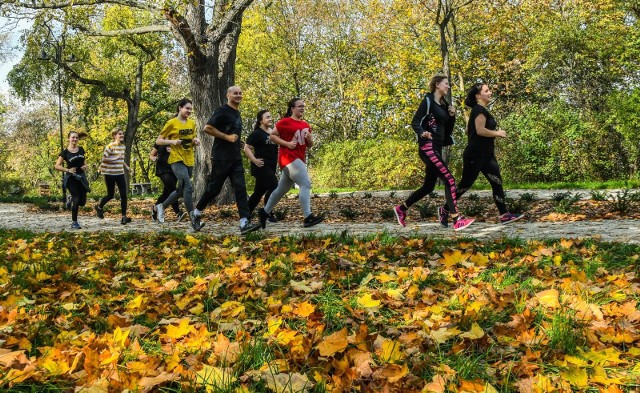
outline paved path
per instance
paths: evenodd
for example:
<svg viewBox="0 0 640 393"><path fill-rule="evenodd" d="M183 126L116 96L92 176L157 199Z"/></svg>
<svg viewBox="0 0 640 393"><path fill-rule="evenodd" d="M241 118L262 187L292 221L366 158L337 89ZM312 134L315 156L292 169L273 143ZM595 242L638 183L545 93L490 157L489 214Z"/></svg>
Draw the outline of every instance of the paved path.
<svg viewBox="0 0 640 393"><path fill-rule="evenodd" d="M431 235L446 238L452 238L468 236L480 239L492 239L506 237L516 237L525 239L558 238L573 238L596 237L604 241L611 241L640 244L640 220L593 220L562 223L558 222L532 222L520 221L507 225L502 225L484 222L476 222L466 230L459 232L442 228L436 222L422 222L411 224L404 228L392 222L366 224L362 223L323 223L311 228L303 228L288 222L269 224L264 233L268 236L315 234L347 233L351 235L357 235L387 232L394 235ZM71 231L69 213L37 213L29 212L24 204L0 204L0 227L6 228L48 232ZM135 220L130 224L122 225L114 218L99 219L94 216L81 216L82 232L108 231L116 233L129 231L144 232L171 230L191 232L190 226L186 223L169 222L162 224L152 222L148 220ZM201 233L216 235L239 235L239 230L235 225L208 223Z"/></svg>

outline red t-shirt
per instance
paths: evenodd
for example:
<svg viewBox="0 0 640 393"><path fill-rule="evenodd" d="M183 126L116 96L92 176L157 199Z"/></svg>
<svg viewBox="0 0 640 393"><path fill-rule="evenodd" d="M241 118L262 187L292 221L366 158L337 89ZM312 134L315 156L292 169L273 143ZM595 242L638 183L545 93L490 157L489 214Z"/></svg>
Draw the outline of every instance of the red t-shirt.
<svg viewBox="0 0 640 393"><path fill-rule="evenodd" d="M278 159L280 167L283 168L297 159L299 159L305 162L306 148L305 131L311 132L311 127L305 120L297 120L290 117L279 120L275 127L281 139L289 142L295 139L297 140L297 146L294 150L284 146L280 146L279 151Z"/></svg>

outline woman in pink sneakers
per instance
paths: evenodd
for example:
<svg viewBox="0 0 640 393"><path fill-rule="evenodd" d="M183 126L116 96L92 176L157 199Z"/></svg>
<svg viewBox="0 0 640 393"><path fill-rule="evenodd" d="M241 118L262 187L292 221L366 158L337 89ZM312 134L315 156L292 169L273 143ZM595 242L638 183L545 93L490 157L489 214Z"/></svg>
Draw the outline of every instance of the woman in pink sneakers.
<svg viewBox="0 0 640 393"><path fill-rule="evenodd" d="M493 198L499 212L499 222L505 224L515 221L523 217L523 215L510 213L505 204L505 194L503 189L500 168L495 155L495 138L503 138L507 136L505 131L498 128L496 120L486 108L490 102L492 94L487 84L481 83L475 83L468 92L464 104L472 110L467 125L468 144L463 153L463 168L462 177L456 189L458 199L471 188L481 172L491 185ZM447 206L443 206L438 209L438 217L441 225L447 228L449 212Z"/></svg>
<svg viewBox="0 0 640 393"><path fill-rule="evenodd" d="M395 214L400 225L405 226L407 209L433 191L438 178L442 179L445 186L445 199L456 231L464 229L473 223L474 219L466 218L458 213L455 180L442 158L442 148L453 144L452 135L455 122L455 108L444 99L450 88L447 76L443 74L435 74L429 84L430 92L421 103L413 118L412 126L418 137L419 151L419 156L426 166L426 171L423 185L411 194L403 204L394 207Z"/></svg>

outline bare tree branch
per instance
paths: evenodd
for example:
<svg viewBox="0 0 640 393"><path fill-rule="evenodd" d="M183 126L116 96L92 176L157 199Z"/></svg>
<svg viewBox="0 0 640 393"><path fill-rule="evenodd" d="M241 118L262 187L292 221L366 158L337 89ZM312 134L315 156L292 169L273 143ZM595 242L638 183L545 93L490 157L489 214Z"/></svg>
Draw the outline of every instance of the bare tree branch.
<svg viewBox="0 0 640 393"><path fill-rule="evenodd" d="M215 28L210 32L209 36L213 38L213 39L216 44L221 42L224 38L225 34L231 29L233 24L238 20L238 16L244 12L252 3L255 0L239 0L234 2L233 0L232 7L227 10L224 14L220 20L215 23L215 26L211 25Z"/></svg>
<svg viewBox="0 0 640 393"><path fill-rule="evenodd" d="M139 35L151 33L162 33L172 31L168 25L152 25L135 28L127 29L104 31L98 31L89 29L85 26L73 25L73 29L74 28L80 31L89 36L100 36L109 37L118 36L135 35Z"/></svg>
<svg viewBox="0 0 640 393"><path fill-rule="evenodd" d="M37 0L30 2L19 0L3 0L1 3L27 9L62 9L70 7L85 6L92 6L106 4L120 5L144 10L155 11L161 10L161 8L153 5L148 2L132 0L54 0L50 2L49 1Z"/></svg>

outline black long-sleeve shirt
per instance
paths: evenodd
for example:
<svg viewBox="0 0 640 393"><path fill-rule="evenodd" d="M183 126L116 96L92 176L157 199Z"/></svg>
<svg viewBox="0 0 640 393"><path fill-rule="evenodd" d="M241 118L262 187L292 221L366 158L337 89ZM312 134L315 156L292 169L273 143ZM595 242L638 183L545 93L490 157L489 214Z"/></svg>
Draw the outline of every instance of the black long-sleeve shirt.
<svg viewBox="0 0 640 393"><path fill-rule="evenodd" d="M455 116L450 116L448 110L448 103L444 102L444 104L436 103L434 99L434 94L430 93L422 101L414 116L411 124L413 129L416 133L418 138L418 144L422 147L429 139L422 137L422 133L428 130L432 135L432 141L435 146L441 147L453 144L452 135L455 123ZM426 110L429 105L429 111Z"/></svg>

